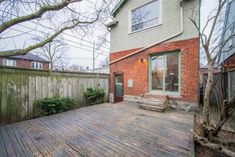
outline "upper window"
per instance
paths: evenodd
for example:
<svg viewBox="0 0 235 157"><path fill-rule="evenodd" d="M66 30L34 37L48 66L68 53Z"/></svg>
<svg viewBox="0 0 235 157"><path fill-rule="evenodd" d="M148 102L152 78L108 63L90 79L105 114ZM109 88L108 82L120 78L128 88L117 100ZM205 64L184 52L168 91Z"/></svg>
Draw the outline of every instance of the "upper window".
<svg viewBox="0 0 235 157"><path fill-rule="evenodd" d="M16 66L16 60L4 59L3 60L3 65L10 66Z"/></svg>
<svg viewBox="0 0 235 157"><path fill-rule="evenodd" d="M43 69L43 67L42 63L36 62L32 62L32 68L35 69Z"/></svg>
<svg viewBox="0 0 235 157"><path fill-rule="evenodd" d="M151 27L152 26L158 25L160 23L159 16L160 13L159 0L155 0L153 1L135 9L131 11L131 28L132 32L140 30Z"/></svg>

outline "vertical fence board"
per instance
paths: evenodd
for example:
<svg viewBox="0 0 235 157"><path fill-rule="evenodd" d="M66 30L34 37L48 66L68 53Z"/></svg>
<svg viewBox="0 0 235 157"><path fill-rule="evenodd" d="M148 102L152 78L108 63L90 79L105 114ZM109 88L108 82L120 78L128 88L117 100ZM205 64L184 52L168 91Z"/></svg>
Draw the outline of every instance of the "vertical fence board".
<svg viewBox="0 0 235 157"><path fill-rule="evenodd" d="M20 79L20 75L10 74L9 73L8 80L8 88L7 97L8 97L7 101L7 105L9 109L8 118L9 121L11 122L15 122L19 120L21 114L19 113L21 108L21 96Z"/></svg>
<svg viewBox="0 0 235 157"><path fill-rule="evenodd" d="M49 76L47 79L48 84L47 91L48 89L48 93L47 97L53 97L53 77Z"/></svg>
<svg viewBox="0 0 235 157"><path fill-rule="evenodd" d="M42 98L46 98L48 95L48 86L47 77L42 77L41 79L42 83L41 81L42 90L41 88L42 93L42 95L41 93Z"/></svg>
<svg viewBox="0 0 235 157"><path fill-rule="evenodd" d="M36 99L36 77L34 76L30 76L29 79L29 91L28 89L29 93L29 103L28 101L29 105L29 109L28 107L29 113L29 117L33 117L34 115L33 116L34 112L34 109L33 104Z"/></svg>
<svg viewBox="0 0 235 157"><path fill-rule="evenodd" d="M67 81L67 97L72 97L72 78L69 78L68 76Z"/></svg>
<svg viewBox="0 0 235 157"><path fill-rule="evenodd" d="M7 75L1 75L1 86L2 84L1 89L1 116L0 114L1 118L1 122L3 123L6 123L7 121L7 115L8 111L7 104Z"/></svg>
<svg viewBox="0 0 235 157"><path fill-rule="evenodd" d="M28 93L29 95L28 86L28 76L26 75L22 75L20 76L21 78L21 84L20 82L21 86L21 109L20 111L21 117L20 119L22 120L27 119L29 111L28 113L28 109L29 106L28 101Z"/></svg>
<svg viewBox="0 0 235 157"><path fill-rule="evenodd" d="M36 100L38 100L42 99L42 95L41 97L42 93L42 89L41 85L42 87L41 80L41 76L36 76L36 94L35 98L36 96Z"/></svg>

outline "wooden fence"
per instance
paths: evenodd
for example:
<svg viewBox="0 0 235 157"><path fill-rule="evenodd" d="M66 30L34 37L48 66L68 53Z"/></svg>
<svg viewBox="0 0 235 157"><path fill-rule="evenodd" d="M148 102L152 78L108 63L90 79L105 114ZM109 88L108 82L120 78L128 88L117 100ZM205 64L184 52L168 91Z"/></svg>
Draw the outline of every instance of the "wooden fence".
<svg viewBox="0 0 235 157"><path fill-rule="evenodd" d="M66 97L70 97L74 98L78 107L86 106L87 104L84 94L87 88L100 86L100 87L105 89L106 97L108 99L108 90L109 92L108 83L109 79L107 74L80 73L74 72L54 72L50 74L48 71L36 70L13 68L0 67L0 124L11 123L29 119L33 118L35 115L35 107L33 103L37 100L48 97L57 96Z"/></svg>

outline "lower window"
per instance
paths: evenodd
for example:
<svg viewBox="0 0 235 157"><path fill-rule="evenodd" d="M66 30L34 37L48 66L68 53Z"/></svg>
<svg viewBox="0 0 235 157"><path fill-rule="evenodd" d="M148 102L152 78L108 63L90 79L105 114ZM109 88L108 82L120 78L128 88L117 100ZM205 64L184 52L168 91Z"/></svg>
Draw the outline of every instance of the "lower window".
<svg viewBox="0 0 235 157"><path fill-rule="evenodd" d="M180 53L178 52L174 52L176 53L169 53L158 55L154 55L150 57L150 82L150 90L152 90L164 92L173 92L178 93L180 90Z"/></svg>
<svg viewBox="0 0 235 157"><path fill-rule="evenodd" d="M35 69L43 69L43 67L42 63L36 62L32 62L32 68Z"/></svg>
<svg viewBox="0 0 235 157"><path fill-rule="evenodd" d="M3 65L10 66L16 66L16 60L4 59L3 60Z"/></svg>

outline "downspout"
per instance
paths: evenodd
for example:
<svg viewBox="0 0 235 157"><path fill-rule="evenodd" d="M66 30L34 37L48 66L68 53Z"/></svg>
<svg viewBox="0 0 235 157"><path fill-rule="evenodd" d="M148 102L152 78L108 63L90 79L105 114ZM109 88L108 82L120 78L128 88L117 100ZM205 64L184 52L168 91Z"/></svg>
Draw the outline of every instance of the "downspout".
<svg viewBox="0 0 235 157"><path fill-rule="evenodd" d="M162 40L156 43L149 46L143 48L139 50L127 55L120 58L111 62L110 61L110 65L123 59L133 55L142 51L146 50L151 47L155 46L159 44L174 38L177 37L183 33L184 29L184 20L183 5L183 1L181 0L180 3L180 31L176 33L176 34L172 36Z"/></svg>
<svg viewBox="0 0 235 157"><path fill-rule="evenodd" d="M180 19L181 23L180 27L180 31L171 37L168 38L158 43L158 44L171 39L176 37L182 34L184 30L184 20L183 5L183 1L181 1L180 4Z"/></svg>

